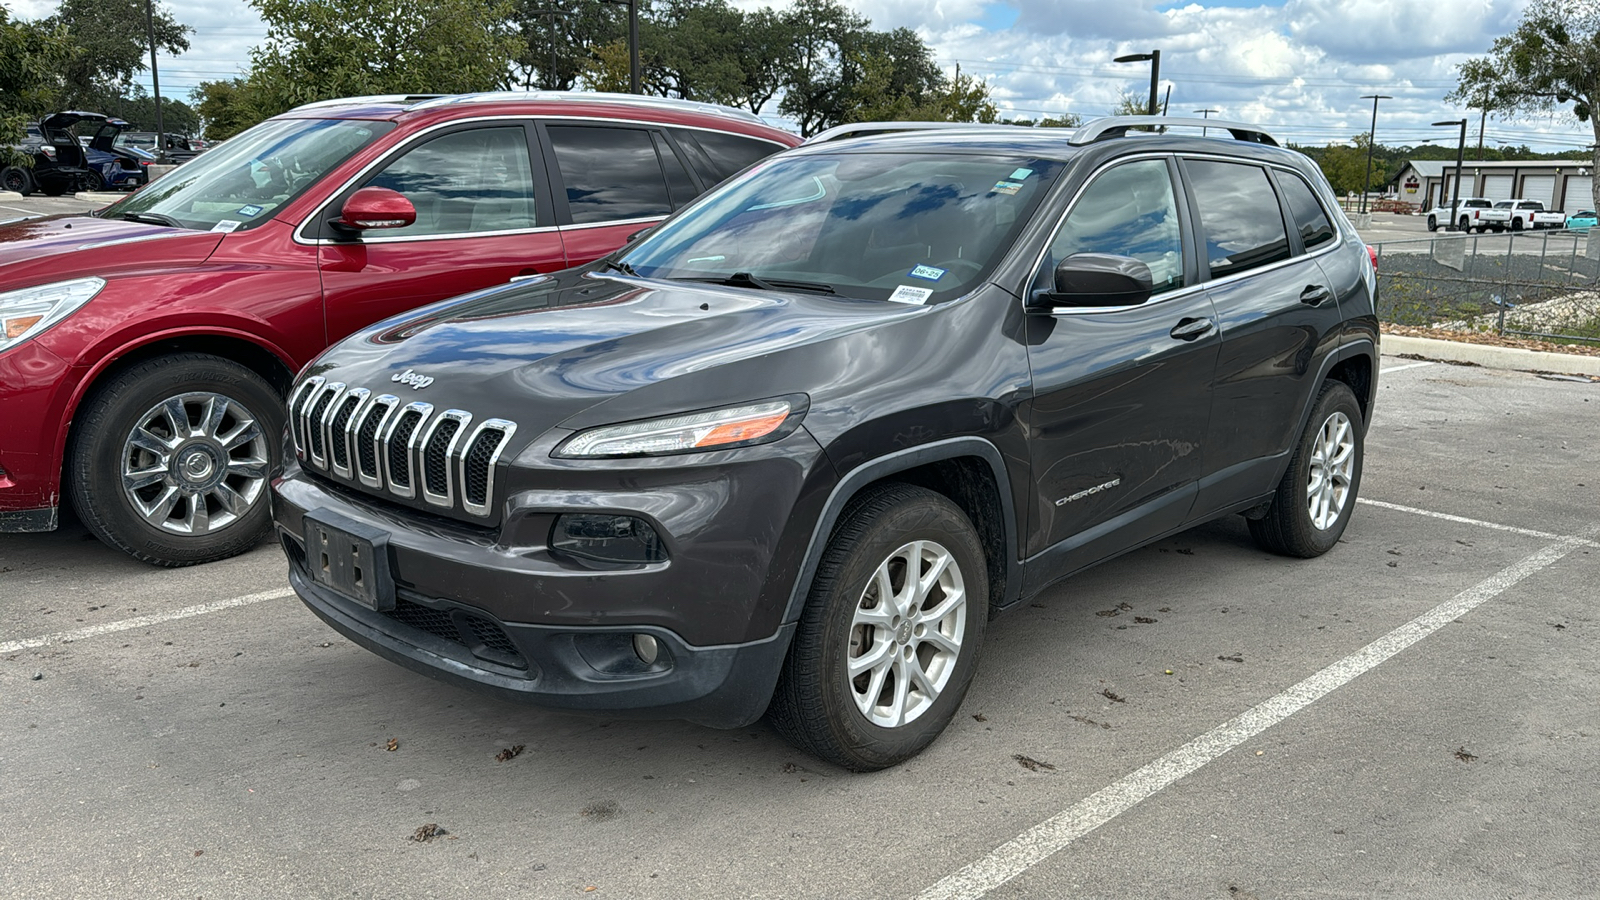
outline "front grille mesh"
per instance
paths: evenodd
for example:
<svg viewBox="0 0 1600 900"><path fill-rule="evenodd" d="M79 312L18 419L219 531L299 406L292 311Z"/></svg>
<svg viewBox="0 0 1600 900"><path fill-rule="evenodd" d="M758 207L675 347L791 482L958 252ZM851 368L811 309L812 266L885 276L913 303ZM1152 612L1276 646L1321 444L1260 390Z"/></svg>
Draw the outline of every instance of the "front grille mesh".
<svg viewBox="0 0 1600 900"><path fill-rule="evenodd" d="M457 509L473 516L486 517L492 513L495 470L518 425L508 420L492 418L475 423L473 414L455 408L436 412L429 403L405 403L393 394L372 395L360 387L346 391L344 384L313 376L295 388L289 404L291 432L302 464L321 473L408 499L420 499L431 506Z"/></svg>
<svg viewBox="0 0 1600 900"><path fill-rule="evenodd" d="M527 663L520 651L500 625L487 618L462 610L451 611L431 608L402 598L397 598L395 608L382 613L402 624L464 647L479 657L514 668L527 669Z"/></svg>

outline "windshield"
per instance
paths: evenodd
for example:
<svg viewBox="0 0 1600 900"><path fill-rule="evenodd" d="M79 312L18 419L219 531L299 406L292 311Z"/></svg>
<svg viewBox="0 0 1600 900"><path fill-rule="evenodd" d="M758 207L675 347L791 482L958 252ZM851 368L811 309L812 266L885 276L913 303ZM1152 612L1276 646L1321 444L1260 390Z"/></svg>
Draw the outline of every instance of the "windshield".
<svg viewBox="0 0 1600 900"><path fill-rule="evenodd" d="M181 166L154 183L101 212L103 217L149 220L204 230L244 230L258 225L372 140L393 128L392 123L355 120L285 119L266 121Z"/></svg>
<svg viewBox="0 0 1600 900"><path fill-rule="evenodd" d="M1023 157L844 153L776 159L762 164L657 229L626 252L618 265L644 277L720 282L748 288L812 291L869 299L924 303L958 297L977 286L1000 259L1064 164Z"/></svg>

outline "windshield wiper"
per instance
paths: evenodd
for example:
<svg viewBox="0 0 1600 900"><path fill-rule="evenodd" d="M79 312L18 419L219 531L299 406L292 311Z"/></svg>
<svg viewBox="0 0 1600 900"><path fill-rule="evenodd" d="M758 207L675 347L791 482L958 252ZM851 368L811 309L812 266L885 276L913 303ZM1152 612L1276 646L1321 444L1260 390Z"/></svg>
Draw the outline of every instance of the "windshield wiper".
<svg viewBox="0 0 1600 900"><path fill-rule="evenodd" d="M181 222L172 217L162 214L143 212L130 212L121 214L121 219L152 224L156 224L176 228L184 228Z"/></svg>
<svg viewBox="0 0 1600 900"><path fill-rule="evenodd" d="M673 280L690 281L742 287L749 287L764 290L795 290L831 294L838 293L830 284L818 282L773 278L763 278L748 272L737 272L727 276L678 278Z"/></svg>
<svg viewBox="0 0 1600 900"><path fill-rule="evenodd" d="M604 261L604 267L618 271L630 276L637 277L641 277L631 264L616 260L608 259Z"/></svg>

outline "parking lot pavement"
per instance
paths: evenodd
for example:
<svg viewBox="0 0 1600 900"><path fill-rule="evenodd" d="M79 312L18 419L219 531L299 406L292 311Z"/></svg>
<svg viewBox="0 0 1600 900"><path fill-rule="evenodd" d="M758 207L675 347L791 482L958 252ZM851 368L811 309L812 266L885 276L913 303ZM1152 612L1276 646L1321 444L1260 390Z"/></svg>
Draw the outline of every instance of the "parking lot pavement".
<svg viewBox="0 0 1600 900"><path fill-rule="evenodd" d="M1600 664L1595 661L1600 386L1389 358L1369 444L1362 503L1341 547L1316 561L1285 560L1256 550L1236 518L1203 526L1085 573L993 624L975 686L949 732L922 756L890 772L852 776L794 751L763 724L727 733L680 724L580 718L492 701L409 673L343 641L283 591L283 560L272 546L211 567L159 572L124 560L72 526L52 535L0 535L0 896L32 897L829 897L1567 897L1592 894L1600 866L1592 846L1600 818ZM445 831L426 843L410 839L430 823Z"/></svg>
<svg viewBox="0 0 1600 900"><path fill-rule="evenodd" d="M52 197L35 194L27 197L19 197L10 194L10 199L0 198L0 222L19 218L66 213L78 213L90 211L106 205L102 202L78 200L70 196Z"/></svg>

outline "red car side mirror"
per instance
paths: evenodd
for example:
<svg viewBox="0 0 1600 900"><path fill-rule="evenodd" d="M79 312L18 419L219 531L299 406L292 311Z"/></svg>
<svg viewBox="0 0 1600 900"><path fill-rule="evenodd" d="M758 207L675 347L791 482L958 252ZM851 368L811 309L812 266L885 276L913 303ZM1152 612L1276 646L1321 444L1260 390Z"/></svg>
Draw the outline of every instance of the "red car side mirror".
<svg viewBox="0 0 1600 900"><path fill-rule="evenodd" d="M345 228L361 231L373 229L398 228L412 225L416 220L415 206L403 195L390 189L378 187L366 187L357 191L347 199L342 208L340 218L336 223Z"/></svg>

